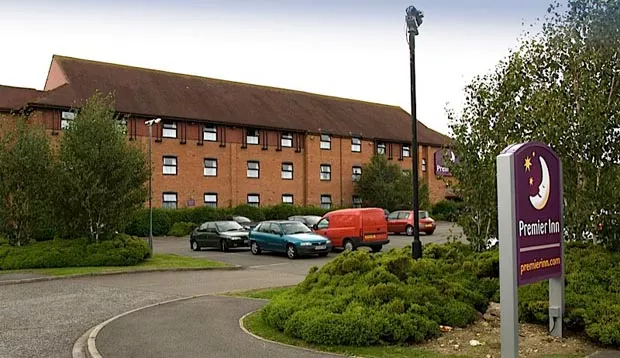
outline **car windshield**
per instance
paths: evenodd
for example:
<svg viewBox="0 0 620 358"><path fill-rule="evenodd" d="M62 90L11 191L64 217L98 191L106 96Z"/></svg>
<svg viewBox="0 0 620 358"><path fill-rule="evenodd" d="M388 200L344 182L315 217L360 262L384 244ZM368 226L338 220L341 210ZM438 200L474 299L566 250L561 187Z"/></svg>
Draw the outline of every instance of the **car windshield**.
<svg viewBox="0 0 620 358"><path fill-rule="evenodd" d="M420 219L424 219L429 217L429 215L428 211L419 211L419 217Z"/></svg>
<svg viewBox="0 0 620 358"><path fill-rule="evenodd" d="M220 222L216 223L216 226L219 232L243 230L242 226L237 223L238 222L231 221L229 222Z"/></svg>
<svg viewBox="0 0 620 358"><path fill-rule="evenodd" d="M238 216L233 219L238 223L248 223L252 221L249 218L241 216Z"/></svg>
<svg viewBox="0 0 620 358"><path fill-rule="evenodd" d="M303 224L299 222L289 222L285 223L282 223L281 225L285 234L289 235L303 233L307 233L312 231L309 228Z"/></svg>
<svg viewBox="0 0 620 358"><path fill-rule="evenodd" d="M315 225L321 218L320 216L306 216L305 218L308 224L311 225Z"/></svg>

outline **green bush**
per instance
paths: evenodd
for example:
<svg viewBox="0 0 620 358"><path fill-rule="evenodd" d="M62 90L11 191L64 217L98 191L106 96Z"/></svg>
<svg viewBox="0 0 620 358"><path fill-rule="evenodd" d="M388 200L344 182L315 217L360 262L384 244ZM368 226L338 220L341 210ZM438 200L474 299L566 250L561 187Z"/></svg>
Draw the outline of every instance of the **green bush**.
<svg viewBox="0 0 620 358"><path fill-rule="evenodd" d="M431 216L436 220L441 221L445 221L456 222L461 210L465 207L463 202L459 202L446 200L442 200L433 205L431 209Z"/></svg>
<svg viewBox="0 0 620 358"><path fill-rule="evenodd" d="M311 206L305 207L282 204L277 206L256 208L248 205L241 205L234 208L215 208L204 206L192 208L167 209L157 208L153 208L153 236L163 236L168 234L176 223L193 223L200 224L207 221L227 220L231 220L233 216L244 216L254 221L285 219L291 216L298 215L316 215L321 216L330 210L320 208ZM142 237L147 237L149 234L149 209L145 208L137 211L130 219L124 230L125 234Z"/></svg>
<svg viewBox="0 0 620 358"><path fill-rule="evenodd" d="M312 343L335 345L371 345L387 343L394 344L420 342L439 335L439 325L464 326L472 322L476 316L476 309L485 310L490 298L495 295L499 287L496 277L483 277L484 273L495 273L489 269L465 271L461 269L466 261L474 268L482 255L473 252L467 245L451 244L444 247L430 245L430 255L441 257L412 260L408 248L394 249L386 253L374 255L362 250L340 255L320 269L312 268L305 280L294 289L273 299L262 311L262 317L266 323L290 336ZM492 254L485 254L484 260L491 260Z"/></svg>
<svg viewBox="0 0 620 358"><path fill-rule="evenodd" d="M144 240L126 235L120 234L111 239L101 241L97 243L89 243L86 238L67 240L56 239L51 241L37 242L21 247L14 247L6 245L0 245L0 270L45 268L100 266L124 266L135 265L145 260L149 254L149 249L147 244Z"/></svg>
<svg viewBox="0 0 620 358"><path fill-rule="evenodd" d="M198 226L194 223L188 222L178 222L174 224L173 224L169 232L168 231L168 236L170 236L183 237L188 235Z"/></svg>

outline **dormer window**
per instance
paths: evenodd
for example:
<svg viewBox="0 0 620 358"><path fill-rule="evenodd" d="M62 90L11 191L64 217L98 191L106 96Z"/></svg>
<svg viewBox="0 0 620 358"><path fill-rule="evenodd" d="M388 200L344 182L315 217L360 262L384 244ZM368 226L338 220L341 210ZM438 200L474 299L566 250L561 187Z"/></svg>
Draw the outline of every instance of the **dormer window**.
<svg viewBox="0 0 620 358"><path fill-rule="evenodd" d="M203 130L203 140L206 141L217 141L217 127L213 125L205 125L204 129Z"/></svg>
<svg viewBox="0 0 620 358"><path fill-rule="evenodd" d="M378 142L377 145L377 154L384 155L385 155L386 151L386 144L383 142Z"/></svg>
<svg viewBox="0 0 620 358"><path fill-rule="evenodd" d="M330 150L331 148L331 136L329 135L322 134L320 137L320 149L326 150Z"/></svg>
<svg viewBox="0 0 620 358"><path fill-rule="evenodd" d="M281 146L284 147L288 147L288 148L292 147L293 143L293 137L292 133L282 133L281 136Z"/></svg>
<svg viewBox="0 0 620 358"><path fill-rule="evenodd" d="M246 138L247 144L258 145L259 143L259 134L260 134L259 130L253 129L248 129L247 131Z"/></svg>
<svg viewBox="0 0 620 358"><path fill-rule="evenodd" d="M172 121L164 121L163 124L163 128L162 137L167 138L177 138L177 123Z"/></svg>

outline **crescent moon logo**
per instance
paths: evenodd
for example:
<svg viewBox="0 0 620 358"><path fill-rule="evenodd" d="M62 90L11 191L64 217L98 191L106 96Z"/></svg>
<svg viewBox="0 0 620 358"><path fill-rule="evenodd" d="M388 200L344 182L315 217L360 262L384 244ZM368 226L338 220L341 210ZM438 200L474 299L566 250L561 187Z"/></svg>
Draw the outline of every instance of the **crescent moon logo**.
<svg viewBox="0 0 620 358"><path fill-rule="evenodd" d="M529 197L530 202L535 209L540 210L544 209L549 199L550 193L550 178L549 169L546 162L542 156L538 156L541 166L542 176L540 184L538 188L538 194L533 196Z"/></svg>

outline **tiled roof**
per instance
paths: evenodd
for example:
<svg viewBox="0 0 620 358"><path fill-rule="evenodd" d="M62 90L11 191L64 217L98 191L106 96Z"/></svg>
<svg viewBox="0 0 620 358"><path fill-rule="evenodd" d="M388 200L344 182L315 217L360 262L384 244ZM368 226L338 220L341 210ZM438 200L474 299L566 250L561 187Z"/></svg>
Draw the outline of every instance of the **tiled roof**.
<svg viewBox="0 0 620 358"><path fill-rule="evenodd" d="M344 136L357 136L406 142L411 140L411 116L400 107L333 97L296 91L187 75L59 56L54 56L68 83L39 98L36 103L42 105L67 106L79 106L82 101L88 98L97 90L105 93L114 91L117 111L132 114L196 120L256 127L327 133ZM449 143L449 138L418 122L418 139L420 143L441 145Z"/></svg>
<svg viewBox="0 0 620 358"><path fill-rule="evenodd" d="M0 85L0 111L4 111L17 110L22 108L27 103L35 100L42 92L34 89L17 87L5 86Z"/></svg>

